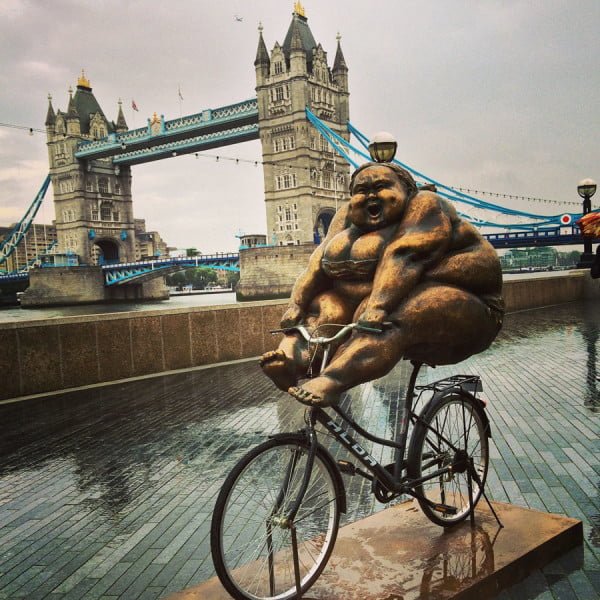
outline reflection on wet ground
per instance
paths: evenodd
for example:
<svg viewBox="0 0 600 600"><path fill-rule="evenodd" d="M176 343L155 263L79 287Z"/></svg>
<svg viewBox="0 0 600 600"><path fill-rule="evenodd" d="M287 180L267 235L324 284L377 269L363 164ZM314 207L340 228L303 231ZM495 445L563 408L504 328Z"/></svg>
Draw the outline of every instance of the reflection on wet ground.
<svg viewBox="0 0 600 600"><path fill-rule="evenodd" d="M217 491L227 471L244 452L273 432L297 429L302 424L302 407L271 386L253 361L0 406L0 598L159 598L202 581L213 574L208 541L210 516ZM585 543L582 569L571 552L500 597L505 598L537 598L549 591L557 596L591 598L600 594L600 519L598 426L600 401L600 388L597 347L600 328L600 309L594 305L574 304L510 315L494 348L457 366L425 371L421 380L436 380L452 372L480 373L484 382L493 430L489 487L493 499L579 518L584 521ZM353 391L344 401L357 419L378 435L392 436L400 414L399 402L408 370L403 364L385 378ZM384 507L372 499L367 482L355 477L346 481L349 486L349 522ZM373 450L375 457L388 463L393 458Z"/></svg>

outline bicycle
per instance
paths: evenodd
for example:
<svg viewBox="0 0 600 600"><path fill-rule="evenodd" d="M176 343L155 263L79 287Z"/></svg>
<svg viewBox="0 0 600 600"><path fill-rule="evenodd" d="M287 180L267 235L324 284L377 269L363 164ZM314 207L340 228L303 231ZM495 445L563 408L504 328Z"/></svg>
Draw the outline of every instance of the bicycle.
<svg viewBox="0 0 600 600"><path fill-rule="evenodd" d="M477 375L454 375L425 385L415 386L421 363L414 363L405 398L405 411L397 441L377 437L363 428L337 405L329 407L342 422L316 405L305 410L305 427L298 432L275 434L245 455L228 475L217 498L211 524L211 551L216 572L225 589L237 600L289 600L301 597L315 582L327 564L336 540L341 513L346 513L346 495L342 474L362 476L371 481L372 491L379 502L386 503L403 495L415 497L424 513L432 522L445 527L454 525L473 515L474 508L482 495L488 470L490 426L483 400L477 395L483 388ZM310 344L323 349L320 371L326 367L332 345L353 330L378 333L382 331L351 322L331 337L315 336L302 325L271 332L298 333ZM382 465L349 434L346 425L373 443L396 449L394 464ZM362 465L344 460L336 460L318 440L317 422ZM418 415L413 410L425 392L433 394Z"/></svg>

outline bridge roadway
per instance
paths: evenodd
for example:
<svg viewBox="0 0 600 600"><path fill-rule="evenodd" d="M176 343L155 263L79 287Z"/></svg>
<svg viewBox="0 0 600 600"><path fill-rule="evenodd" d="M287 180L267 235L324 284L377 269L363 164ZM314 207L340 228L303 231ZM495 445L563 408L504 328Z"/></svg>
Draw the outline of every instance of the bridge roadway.
<svg viewBox="0 0 600 600"><path fill-rule="evenodd" d="M0 599L139 599L162 598L213 576L208 540L210 516L217 491L226 473L242 453L272 433L300 426L303 407L272 387L253 360L131 382L0 405ZM579 518L584 522L584 547L572 551L498 596L503 600L575 598L588 600L600 596L600 454L598 445L600 398L598 339L600 335L600 313L596 305L574 304L511 314L493 348L459 365L462 372L482 374L493 428L489 490L493 499ZM398 418L397 390L402 388L407 369L401 366L379 382L355 390L343 402L351 402L356 418L381 435L390 432ZM359 478L345 479L349 489L349 520L356 520L383 507L374 502ZM447 565L446 577L471 576L471 563L459 557ZM438 379L457 368L427 369L421 381Z"/></svg>

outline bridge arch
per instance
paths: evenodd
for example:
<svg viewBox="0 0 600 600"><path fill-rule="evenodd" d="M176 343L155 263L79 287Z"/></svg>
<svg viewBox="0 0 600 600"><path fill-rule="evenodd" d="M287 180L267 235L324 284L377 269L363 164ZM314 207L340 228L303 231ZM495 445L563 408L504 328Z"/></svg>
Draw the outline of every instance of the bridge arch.
<svg viewBox="0 0 600 600"><path fill-rule="evenodd" d="M314 241L318 243L323 240L327 233L332 220L335 213L334 209L330 207L323 207L319 212L315 221L314 228Z"/></svg>
<svg viewBox="0 0 600 600"><path fill-rule="evenodd" d="M94 244L92 248L92 260L96 265L111 264L115 264L119 262L122 254L120 244L118 241L112 238L103 238L94 240Z"/></svg>

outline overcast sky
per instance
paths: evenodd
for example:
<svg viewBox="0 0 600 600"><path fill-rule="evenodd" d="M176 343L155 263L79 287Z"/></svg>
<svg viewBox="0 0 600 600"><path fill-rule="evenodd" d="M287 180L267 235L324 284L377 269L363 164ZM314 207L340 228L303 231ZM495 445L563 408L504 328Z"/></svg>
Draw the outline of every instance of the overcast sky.
<svg viewBox="0 0 600 600"><path fill-rule="evenodd" d="M577 181L588 176L600 181L600 2L596 0L529 0L523 1L381 0L376 3L353 0L305 1L304 6L311 30L333 64L338 30L349 71L351 122L367 135L386 129L399 139L398 159L448 185L570 202L562 206L481 198L545 214L578 211ZM174 0L169 2L150 0L1 0L0 5L0 122L43 129L49 92L55 109L67 110L69 85L75 88L82 67L107 118L117 120L117 99L122 98L129 128L141 127L154 111L170 119L180 116L179 85L182 93L181 113L185 115L255 97L254 61L260 20L268 50L285 38L293 7L292 0ZM267 232L261 167L191 155L133 167L134 213L176 247L195 246L203 252L236 249L235 232ZM14 222L22 216L49 171L44 134L0 127L0 225ZM260 161L260 142L253 141L207 153ZM50 222L54 216L50 192L37 222ZM133 114L130 100L134 99L141 112Z"/></svg>

